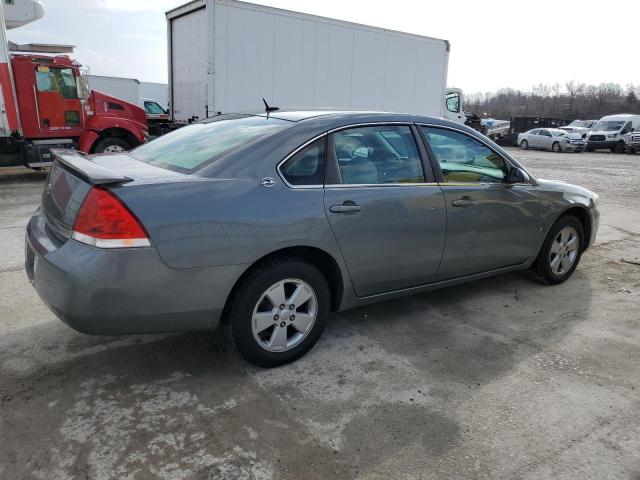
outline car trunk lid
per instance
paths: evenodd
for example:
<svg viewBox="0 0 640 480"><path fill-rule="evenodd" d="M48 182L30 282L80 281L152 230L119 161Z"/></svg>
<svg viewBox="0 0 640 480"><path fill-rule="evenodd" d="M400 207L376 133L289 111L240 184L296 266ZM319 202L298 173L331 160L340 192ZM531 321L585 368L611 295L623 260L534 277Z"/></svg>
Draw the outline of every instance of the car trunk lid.
<svg viewBox="0 0 640 480"><path fill-rule="evenodd" d="M55 160L47 178L42 197L42 209L46 219L47 226L58 239L63 242L70 238L75 220L86 196L93 186L112 186L135 182L141 182L184 175L140 162L125 154L88 156L80 153L67 150L52 149Z"/></svg>

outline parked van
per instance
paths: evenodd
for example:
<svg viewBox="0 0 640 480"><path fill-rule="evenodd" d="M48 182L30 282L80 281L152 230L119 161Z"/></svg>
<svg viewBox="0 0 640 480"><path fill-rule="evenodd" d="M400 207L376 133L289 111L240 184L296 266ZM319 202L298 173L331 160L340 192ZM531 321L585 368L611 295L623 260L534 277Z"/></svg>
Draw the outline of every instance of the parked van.
<svg viewBox="0 0 640 480"><path fill-rule="evenodd" d="M589 133L587 139L587 151L592 151L596 149L609 149L613 152L618 153L624 153L629 139L629 133L637 131L640 131L640 115L621 114L602 117Z"/></svg>

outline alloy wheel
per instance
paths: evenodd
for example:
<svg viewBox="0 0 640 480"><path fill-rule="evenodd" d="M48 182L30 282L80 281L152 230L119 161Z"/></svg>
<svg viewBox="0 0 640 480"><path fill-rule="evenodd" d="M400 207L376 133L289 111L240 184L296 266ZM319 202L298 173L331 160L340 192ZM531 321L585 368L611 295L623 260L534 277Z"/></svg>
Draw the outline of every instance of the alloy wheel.
<svg viewBox="0 0 640 480"><path fill-rule="evenodd" d="M552 271L555 275L562 276L569 272L574 264L578 255L578 250L580 246L579 236L577 230L571 226L567 226L560 230L554 239L550 249L549 262Z"/></svg>
<svg viewBox="0 0 640 480"><path fill-rule="evenodd" d="M300 344L312 329L318 313L318 300L316 294L310 285L299 279L290 278L280 281L272 285L262 294L253 310L251 325L254 338L261 347L270 352L281 352L289 350Z"/></svg>

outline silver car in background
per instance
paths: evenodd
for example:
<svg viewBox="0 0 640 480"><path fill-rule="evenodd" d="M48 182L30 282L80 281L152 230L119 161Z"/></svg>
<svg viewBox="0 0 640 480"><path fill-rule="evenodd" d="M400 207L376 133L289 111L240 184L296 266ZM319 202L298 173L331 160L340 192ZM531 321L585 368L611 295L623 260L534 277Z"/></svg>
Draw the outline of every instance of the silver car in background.
<svg viewBox="0 0 640 480"><path fill-rule="evenodd" d="M518 135L518 144L522 149L526 150L530 148L537 149L550 150L556 152L580 152L585 150L587 144L580 134L576 133L568 133L562 130L553 128L539 128L527 131Z"/></svg>

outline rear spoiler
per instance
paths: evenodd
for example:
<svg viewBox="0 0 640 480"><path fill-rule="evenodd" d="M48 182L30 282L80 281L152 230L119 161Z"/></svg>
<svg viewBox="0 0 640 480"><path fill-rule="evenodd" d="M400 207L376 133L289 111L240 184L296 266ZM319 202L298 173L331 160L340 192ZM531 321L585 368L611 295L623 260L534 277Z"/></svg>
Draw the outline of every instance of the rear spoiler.
<svg viewBox="0 0 640 480"><path fill-rule="evenodd" d="M77 151L66 149L50 149L50 151L57 161L91 184L94 185L101 185L115 183L120 183L133 181L133 179L102 166L92 161L85 155Z"/></svg>

